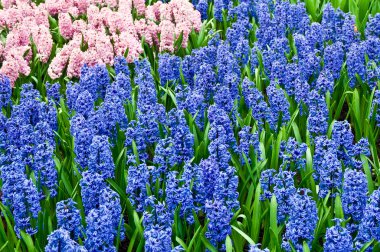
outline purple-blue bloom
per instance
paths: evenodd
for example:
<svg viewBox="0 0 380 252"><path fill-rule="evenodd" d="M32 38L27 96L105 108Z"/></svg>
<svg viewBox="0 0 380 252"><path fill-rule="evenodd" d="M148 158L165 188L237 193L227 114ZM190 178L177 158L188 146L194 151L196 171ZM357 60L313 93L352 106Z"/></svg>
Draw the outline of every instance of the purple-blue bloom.
<svg viewBox="0 0 380 252"><path fill-rule="evenodd" d="M344 213L346 218L351 218L354 223L349 226L351 226L350 231L355 231L358 223L359 223L363 216L363 212L366 204L367 198L367 190L368 192L367 184L367 180L365 174L361 171L349 169L344 172L343 192L342 195L342 205Z"/></svg>
<svg viewBox="0 0 380 252"><path fill-rule="evenodd" d="M344 52L343 43L341 42L336 42L332 44L327 46L326 47L324 51L324 69L332 73L332 75L334 79L338 79L340 76L340 72L344 61L344 57L345 53Z"/></svg>
<svg viewBox="0 0 380 252"><path fill-rule="evenodd" d="M80 180L81 192L82 199L84 208L86 213L90 212L91 209L95 209L99 207L100 205L100 198L102 194L102 191L107 185L103 178L100 174L96 173L93 173L89 171L86 171L82 173L82 179Z"/></svg>
<svg viewBox="0 0 380 252"><path fill-rule="evenodd" d="M173 81L171 82L180 81L180 68L181 60L178 56L167 54L169 53L165 53L163 54L159 54L158 59L159 57L158 63L159 67L158 68L158 72L160 76L161 84L163 86L165 86L168 81Z"/></svg>
<svg viewBox="0 0 380 252"><path fill-rule="evenodd" d="M291 213L293 205L292 199L295 194L297 189L295 187L293 178L295 174L295 172L283 170L282 169L275 175L274 180L274 185L273 192L276 198L278 205L278 223L284 223L286 219Z"/></svg>
<svg viewBox="0 0 380 252"><path fill-rule="evenodd" d="M112 154L109 141L107 136L102 135L93 137L92 142L89 149L90 155L89 154L88 165L89 171L93 173L97 173L101 174L104 179L110 178L114 178L114 172L115 166L113 161Z"/></svg>
<svg viewBox="0 0 380 252"><path fill-rule="evenodd" d="M339 220L334 220L336 221L336 225L331 227L326 230L324 249L324 251L329 252L349 252L354 251L352 238L349 231L340 224L341 220L337 219Z"/></svg>
<svg viewBox="0 0 380 252"><path fill-rule="evenodd" d="M128 180L126 192L131 202L134 206L138 212L143 212L145 202L147 195L146 187L150 182L150 178L149 167L145 164L141 164L138 166L129 166L127 180Z"/></svg>
<svg viewBox="0 0 380 252"><path fill-rule="evenodd" d="M347 60L346 60L348 75L350 79L350 88L354 88L357 82L357 75L363 81L365 80L366 76L365 50L366 52L365 43L363 42L361 43L353 43L350 47L348 52L347 53Z"/></svg>
<svg viewBox="0 0 380 252"><path fill-rule="evenodd" d="M1 75L0 76L0 110L1 112L1 108L11 105L11 99L12 91L9 78L7 76Z"/></svg>
<svg viewBox="0 0 380 252"><path fill-rule="evenodd" d="M82 115L86 118L88 118L93 110L94 108L94 100L91 94L88 90L85 90L79 94L77 98L74 106L74 110L78 113Z"/></svg>
<svg viewBox="0 0 380 252"><path fill-rule="evenodd" d="M317 225L318 221L318 214L316 204L315 202L308 194L311 190L300 188L294 196L290 198L290 205L289 218L286 223L286 230L283 238L283 242L282 247L287 251L291 251L291 248L289 242L291 242L296 250L297 251L303 251L303 240L311 247L311 243L314 238L314 231Z"/></svg>
<svg viewBox="0 0 380 252"><path fill-rule="evenodd" d="M71 252L87 252L87 250L83 247L78 245L75 241L70 238L70 232L64 229L60 228L50 234L47 239L48 239L48 243L45 248L45 251L48 252L64 251Z"/></svg>
<svg viewBox="0 0 380 252"><path fill-rule="evenodd" d="M61 228L68 231L70 235L76 239L79 237L83 237L83 233L84 231L83 227L81 223L81 217L79 209L77 207L77 203L70 198L69 199L58 202L57 203L56 208L57 224L58 228Z"/></svg>
<svg viewBox="0 0 380 252"><path fill-rule="evenodd" d="M365 243L369 242L373 239L380 240L380 228L379 230L380 222L379 218L380 214L380 189L376 189L371 195L368 200L365 208L363 212L363 216L361 221L359 227L358 233L354 241L356 249L360 250Z"/></svg>
<svg viewBox="0 0 380 252"><path fill-rule="evenodd" d="M116 248L114 245L115 233L113 224L114 220L111 212L105 205L101 205L99 208L95 208L89 211L86 217L86 224L87 222L85 245L86 249L90 252L105 251L109 252L113 251L116 252Z"/></svg>

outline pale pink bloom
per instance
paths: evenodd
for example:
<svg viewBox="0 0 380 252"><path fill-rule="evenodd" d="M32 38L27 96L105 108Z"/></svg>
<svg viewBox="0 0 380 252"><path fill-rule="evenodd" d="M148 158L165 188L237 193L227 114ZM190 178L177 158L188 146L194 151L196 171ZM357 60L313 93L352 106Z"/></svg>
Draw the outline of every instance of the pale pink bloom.
<svg viewBox="0 0 380 252"><path fill-rule="evenodd" d="M48 70L48 74L52 79L56 79L60 77L61 76L70 56L71 48L64 46L60 52L58 52L50 64Z"/></svg>
<svg viewBox="0 0 380 252"><path fill-rule="evenodd" d="M110 7L112 8L116 8L118 5L118 1L116 0L104 0L105 5ZM145 2L144 5L145 7Z"/></svg>
<svg viewBox="0 0 380 252"><path fill-rule="evenodd" d="M67 67L67 75L69 78L76 77L80 76L80 71L82 66L83 66L85 58L84 57L84 53L79 49L81 48L75 48L71 53L71 55L70 55Z"/></svg>
<svg viewBox="0 0 380 252"><path fill-rule="evenodd" d="M34 6L34 11L33 16L37 25L43 25L47 27L49 27L50 26L48 18L49 14L43 7L43 6L39 5L41 6L35 7Z"/></svg>
<svg viewBox="0 0 380 252"><path fill-rule="evenodd" d="M145 11L145 0L133 0L132 3L133 1L133 6L136 10L138 15L144 15Z"/></svg>
<svg viewBox="0 0 380 252"><path fill-rule="evenodd" d="M49 13L51 15L55 15L59 13L66 13L71 6L73 6L73 1L71 0L45 0L45 8Z"/></svg>
<svg viewBox="0 0 380 252"><path fill-rule="evenodd" d="M62 74L64 69L65 68L70 56L72 51L76 48L80 48L82 38L80 34L74 36L72 40L67 44L63 46L63 48L59 51L58 52L50 64L48 70L48 75L53 79L59 78Z"/></svg>
<svg viewBox="0 0 380 252"><path fill-rule="evenodd" d="M40 59L42 63L46 63L49 59L51 53L53 42L52 35L51 35L48 27L44 26L36 26L38 27L34 27L31 31L33 40L37 48L38 56Z"/></svg>
<svg viewBox="0 0 380 252"><path fill-rule="evenodd" d="M143 50L141 43L143 37L149 45L158 47L160 51L167 51L172 52L177 48L173 48L175 40L183 33L182 48L187 46L188 36L192 30L199 31L201 24L200 13L194 9L193 5L187 0L173 0L168 3L157 2L150 6L145 7L145 0L46 0L38 6L30 0L1 0L7 10L0 10L0 27L7 27L9 31L4 48L0 47L0 57L5 58L1 72L9 72L12 67L19 70L12 72L11 80L15 81L19 73L23 74L28 72L28 65L32 59L32 51L24 50L22 55L13 53L17 49L25 47L30 48L30 38L32 38L36 46L39 58L43 62L48 62L51 52L53 40L49 30L49 14L54 18L58 18L58 24L61 35L68 41L61 49L57 48L57 52L48 69L48 73L53 79L61 76L66 68L68 77L79 77L81 67L86 63L90 65L101 64L113 64L114 55L123 55L128 48L127 62L132 62L139 57ZM132 5L136 10L140 18L134 20L132 14ZM77 17L83 14L87 16L86 21ZM82 51L82 42L87 46L86 51Z"/></svg>
<svg viewBox="0 0 380 252"><path fill-rule="evenodd" d="M14 8L11 8L6 11L5 12L5 16L4 14L5 20L5 25L10 29L12 29L14 25L15 25L20 22L25 17L21 14L23 13L19 10Z"/></svg>
<svg viewBox="0 0 380 252"><path fill-rule="evenodd" d="M113 48L110 37L104 33L100 32L98 32L96 38L96 42L94 46L98 54L98 56L102 61L103 63L108 64L113 64L114 53L113 52Z"/></svg>
<svg viewBox="0 0 380 252"><path fill-rule="evenodd" d="M160 1L158 1L152 5L146 7L145 15L146 19L149 19L155 21L159 21L160 19L160 7L162 4L162 2Z"/></svg>
<svg viewBox="0 0 380 252"><path fill-rule="evenodd" d="M143 51L140 41L129 33L127 32L123 32L119 35L115 35L113 36L114 44L115 55L119 56L123 56L127 49L128 47L128 50L127 61L131 63L132 62L139 57L139 56Z"/></svg>
<svg viewBox="0 0 380 252"><path fill-rule="evenodd" d="M0 43L0 61L4 60L3 59L4 47L2 43Z"/></svg>
<svg viewBox="0 0 380 252"><path fill-rule="evenodd" d="M133 19L131 14L126 15L122 13L114 11L108 8L102 8L101 13L103 17L103 24L107 27L108 27L109 31L111 34L129 30L134 29L133 23Z"/></svg>
<svg viewBox="0 0 380 252"><path fill-rule="evenodd" d="M10 49L5 55L5 59L0 70L0 73L5 75L9 77L12 87L13 87L15 82L19 76L19 74L25 75L26 76L30 74L30 71L29 62L24 59L23 55L24 55L26 51L30 49L30 47L26 46L21 46L19 47Z"/></svg>
<svg viewBox="0 0 380 252"><path fill-rule="evenodd" d="M74 31L72 21L70 15L67 13L59 13L58 16L58 22L60 34L61 34L63 38L68 39L72 38Z"/></svg>
<svg viewBox="0 0 380 252"><path fill-rule="evenodd" d="M184 49L185 48L187 47L188 39L189 35L191 31L191 27L189 27L187 23L180 23L176 25L175 31L176 37L177 40L180 36L182 32L183 35L182 39L182 43L181 45Z"/></svg>
<svg viewBox="0 0 380 252"><path fill-rule="evenodd" d="M1 4L4 9L8 9L12 7L12 6L16 6L16 5L21 3L30 4L30 0L1 0Z"/></svg>
<svg viewBox="0 0 380 252"><path fill-rule="evenodd" d="M103 28L103 18L99 10L99 8L94 5L90 5L87 10L88 27L91 29L100 30L104 29Z"/></svg>
<svg viewBox="0 0 380 252"><path fill-rule="evenodd" d="M19 26L19 27L10 31L7 37L6 41L5 50L7 51L14 47L25 46L29 44L30 42L30 31L24 28L26 27Z"/></svg>
<svg viewBox="0 0 380 252"><path fill-rule="evenodd" d="M103 0L90 0L90 4L95 5L101 5L103 2Z"/></svg>
<svg viewBox="0 0 380 252"><path fill-rule="evenodd" d="M135 20L136 31L137 31L140 38L141 40L144 36L146 42L151 46L154 44L159 46L159 40L158 35L160 31L160 29L158 25L154 22L150 20L141 19L136 21Z"/></svg>
<svg viewBox="0 0 380 252"><path fill-rule="evenodd" d="M95 66L97 64L102 63L101 59L99 58L98 53L95 48L89 48L84 54L85 59L84 62L89 66Z"/></svg>
<svg viewBox="0 0 380 252"><path fill-rule="evenodd" d="M74 6L70 7L67 12L68 13L69 13L75 18L76 18L81 14L78 8Z"/></svg>
<svg viewBox="0 0 380 252"><path fill-rule="evenodd" d="M193 28L198 32L202 24L201 22L200 15L199 11L195 10L194 11L193 5L189 2L185 0L173 0L168 4L172 6L172 11L175 23L178 24L182 23L183 28L186 24L190 29Z"/></svg>
<svg viewBox="0 0 380 252"><path fill-rule="evenodd" d="M10 80L11 86L14 87L15 82L19 76L19 72L17 71L18 67L17 61L16 61L12 59L11 60L7 60L3 61L2 66L0 70L0 74L6 75Z"/></svg>
<svg viewBox="0 0 380 252"><path fill-rule="evenodd" d="M173 22L175 20L172 20L173 13L172 10L173 5L169 3L164 3L166 4L162 4L159 6L160 20L161 22L165 20Z"/></svg>
<svg viewBox="0 0 380 252"><path fill-rule="evenodd" d="M85 21L81 19L77 20L75 20L72 25L73 33L73 34L80 33L82 33L80 32L87 29L87 25Z"/></svg>
<svg viewBox="0 0 380 252"><path fill-rule="evenodd" d="M97 40L96 40L99 33L95 30L93 29L89 29L87 30L83 30L81 31L83 35L83 39L87 44L88 48L90 48L95 47Z"/></svg>
<svg viewBox="0 0 380 252"><path fill-rule="evenodd" d="M161 21L160 26L161 33L160 42L160 51L166 51L173 52L174 50L174 39L175 33L174 35L175 27L175 26L171 21L167 20L163 20L165 21Z"/></svg>
<svg viewBox="0 0 380 252"><path fill-rule="evenodd" d="M78 8L79 14L83 14L86 13L88 6L89 8L90 2L89 0L74 0L73 3L74 1L74 6Z"/></svg>
<svg viewBox="0 0 380 252"><path fill-rule="evenodd" d="M130 15L131 17L130 13L131 15L132 5L132 0L119 0L119 4L118 11L119 12L126 15Z"/></svg>
<svg viewBox="0 0 380 252"><path fill-rule="evenodd" d="M16 4L16 0L2 0L1 3L1 4L4 9L8 9L12 7L12 6Z"/></svg>
<svg viewBox="0 0 380 252"><path fill-rule="evenodd" d="M6 28L6 10L0 9L0 28L1 30L5 28Z"/></svg>

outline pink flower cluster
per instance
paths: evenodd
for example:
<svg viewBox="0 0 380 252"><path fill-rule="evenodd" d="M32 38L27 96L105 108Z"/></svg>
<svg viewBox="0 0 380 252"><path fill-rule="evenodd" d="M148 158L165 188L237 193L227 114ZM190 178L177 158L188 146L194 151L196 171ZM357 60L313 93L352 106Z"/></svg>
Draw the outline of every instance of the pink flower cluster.
<svg viewBox="0 0 380 252"><path fill-rule="evenodd" d="M148 44L156 46L161 51L174 52L174 41L183 33L182 47L187 47L188 36L192 29L199 31L201 24L200 14L188 0L174 0L168 3L157 2L150 6L145 6L145 0L48 0L37 6L29 0L1 0L3 8L0 12L0 29L8 32L5 44L0 44L0 62L2 62L0 73L7 75L13 84L20 74L27 76L30 72L30 62L32 58L32 42L36 45L38 56L42 63L47 63L51 56L52 47L54 43L49 26L49 15L58 19L59 32L66 41L62 48L57 48L56 53L49 66L48 71L49 76L54 79L61 77L65 68L69 77L78 77L83 64L93 65L98 64L113 64L113 58L124 54L128 50L127 61L131 62L138 58L143 51L141 44L143 38ZM134 8L139 16L134 20L132 12ZM85 14L86 21L82 18Z"/></svg>
<svg viewBox="0 0 380 252"><path fill-rule="evenodd" d="M0 30L6 29L8 32L6 39L5 44L0 43L0 61L2 65L0 69L0 73L8 76L11 81L12 85L19 76L20 74L25 75L29 75L30 71L29 63L32 56L32 42L36 47L38 55L41 62L46 63L49 59L53 44L53 40L49 28L48 12L39 6L37 6L29 1L16 0L2 0L2 5L4 9L0 10Z"/></svg>

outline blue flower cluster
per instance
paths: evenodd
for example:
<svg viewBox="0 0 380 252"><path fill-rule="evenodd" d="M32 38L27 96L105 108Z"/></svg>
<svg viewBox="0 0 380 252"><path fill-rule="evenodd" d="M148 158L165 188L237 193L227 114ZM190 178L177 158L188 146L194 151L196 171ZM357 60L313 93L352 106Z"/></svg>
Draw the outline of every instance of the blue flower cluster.
<svg viewBox="0 0 380 252"><path fill-rule="evenodd" d="M336 225L331 227L326 230L324 249L324 251L331 252L339 251L340 252L345 252L345 251L349 252L354 250L352 238L349 231L345 228L340 225L341 220L340 219L336 219Z"/></svg>
<svg viewBox="0 0 380 252"><path fill-rule="evenodd" d="M318 222L318 217L316 204L308 194L310 190L306 189L299 189L297 193L290 199L291 205L290 207L289 218L286 223L286 230L284 236L284 241L282 245L286 251L292 251L290 244L292 244L296 251L303 251L303 241L307 241L306 242L310 248L311 244L314 238L314 231Z"/></svg>
<svg viewBox="0 0 380 252"><path fill-rule="evenodd" d="M14 104L10 103L11 89L4 87L5 84L9 85L9 80L5 77L1 77L1 91L2 107L10 109L10 118L1 113L1 129L0 137L2 141L0 155L0 166L2 185L3 203L10 208L14 217L16 234L20 236L20 231L24 231L31 235L38 231L34 221L38 216L41 209L40 202L47 194L53 199L57 194L57 179L58 175L53 158L55 154L55 150L56 142L53 130L57 130L57 113L52 101L44 99L32 84L24 84L20 94L20 100Z"/></svg>
<svg viewBox="0 0 380 252"><path fill-rule="evenodd" d="M368 200L365 208L363 212L363 216L360 224L359 225L357 237L354 239L356 249L361 249L365 243L369 242L373 239L378 241L380 238L379 221L379 217L378 219L380 209L379 205L380 199L380 189L376 189L371 195Z"/></svg>

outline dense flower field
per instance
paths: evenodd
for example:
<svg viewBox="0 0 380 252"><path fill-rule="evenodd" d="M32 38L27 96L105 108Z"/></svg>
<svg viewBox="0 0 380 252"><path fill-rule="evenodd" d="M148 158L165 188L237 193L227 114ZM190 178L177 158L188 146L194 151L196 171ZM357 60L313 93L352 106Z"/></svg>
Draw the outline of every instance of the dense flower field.
<svg viewBox="0 0 380 252"><path fill-rule="evenodd" d="M0 14L0 212L0 251L145 251L149 252L192 251L237 251L380 251L380 161L378 156L380 131L380 15L380 3L376 1L327 1L217 0L173 0L168 2L132 0L2 0Z"/></svg>

